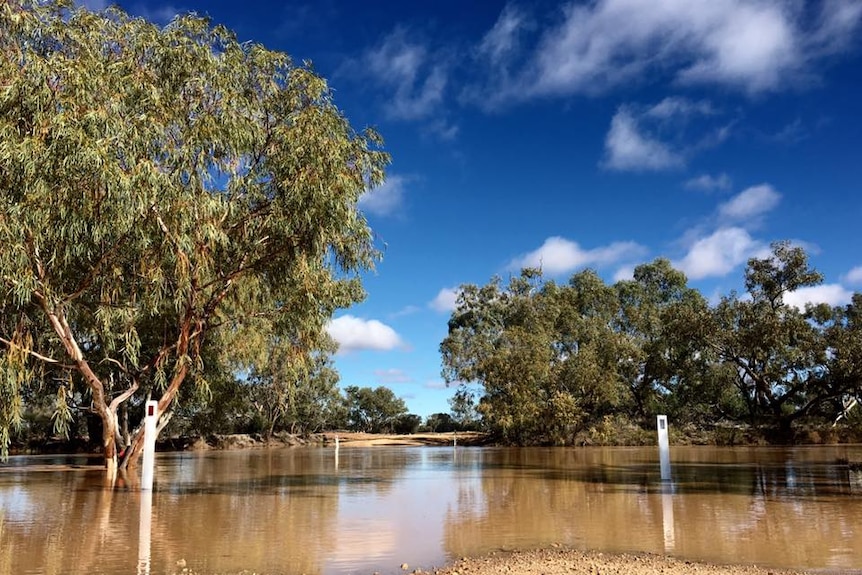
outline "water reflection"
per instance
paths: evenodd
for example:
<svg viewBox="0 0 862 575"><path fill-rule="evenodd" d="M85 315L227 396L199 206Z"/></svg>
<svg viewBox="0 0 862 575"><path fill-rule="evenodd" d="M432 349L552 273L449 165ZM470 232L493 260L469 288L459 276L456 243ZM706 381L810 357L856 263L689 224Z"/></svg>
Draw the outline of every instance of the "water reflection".
<svg viewBox="0 0 862 575"><path fill-rule="evenodd" d="M862 461L862 447L775 449L674 448L672 482L662 482L656 449L485 449L449 447L436 448L346 447L318 449L162 454L158 456L151 514L144 516L146 494L136 490L109 489L103 471L84 460L17 458L0 468L0 575L26 572L52 574L89 572L118 573L174 572L183 564L200 573L241 571L334 574L353 572L395 572L403 561L426 569L455 557L499 549L564 543L590 549L646 551L695 559L817 569L852 569L862 565L862 475L835 461Z"/></svg>

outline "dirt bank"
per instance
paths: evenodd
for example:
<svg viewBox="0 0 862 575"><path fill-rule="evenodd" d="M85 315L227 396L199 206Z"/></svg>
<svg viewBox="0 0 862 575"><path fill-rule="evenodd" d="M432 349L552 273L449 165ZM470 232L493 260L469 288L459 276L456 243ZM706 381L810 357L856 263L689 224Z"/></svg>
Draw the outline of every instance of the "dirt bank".
<svg viewBox="0 0 862 575"><path fill-rule="evenodd" d="M354 446L358 447L377 446L445 446L457 445L461 446L474 445L483 445L487 443L487 435L475 432L439 433L393 434L374 434L350 432L329 432L321 434L326 444L334 444L337 436L340 446Z"/></svg>
<svg viewBox="0 0 862 575"><path fill-rule="evenodd" d="M540 550L502 552L479 558L463 558L444 568L427 571L414 570L408 565L402 565L402 572L429 573L437 575L596 575L687 575L693 573L701 575L788 575L806 572L738 565L720 565L691 562L652 554L609 554L597 552L588 552L561 547Z"/></svg>

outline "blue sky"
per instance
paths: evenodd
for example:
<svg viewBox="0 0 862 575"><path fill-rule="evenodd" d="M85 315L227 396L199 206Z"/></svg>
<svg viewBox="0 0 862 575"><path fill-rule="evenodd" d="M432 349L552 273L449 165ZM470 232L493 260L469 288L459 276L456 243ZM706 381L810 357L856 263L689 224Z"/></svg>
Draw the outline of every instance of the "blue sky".
<svg viewBox="0 0 862 575"><path fill-rule="evenodd" d="M624 0L503 2L436 0L432 2L383 1L244 2L177 0L173 3L119 2L128 12L165 23L177 12L198 11L235 30L240 37L309 61L333 86L336 101L356 127L375 126L382 134L393 159L386 184L370 192L361 203L384 251L384 260L365 278L368 300L338 315L329 328L342 347L335 360L344 385L390 386L417 415L448 411L453 389L442 384L438 351L459 285L517 273L521 265L541 265L547 277L561 281L585 267L596 269L608 282L629 277L634 266L658 257L669 257L709 299L740 288L746 259L765 253L771 241L790 239L807 248L814 266L825 275L824 285L789 296L797 306L813 300L841 304L862 287L862 253L858 224L862 221L862 0ZM96 9L105 4L90 0L84 3Z"/></svg>

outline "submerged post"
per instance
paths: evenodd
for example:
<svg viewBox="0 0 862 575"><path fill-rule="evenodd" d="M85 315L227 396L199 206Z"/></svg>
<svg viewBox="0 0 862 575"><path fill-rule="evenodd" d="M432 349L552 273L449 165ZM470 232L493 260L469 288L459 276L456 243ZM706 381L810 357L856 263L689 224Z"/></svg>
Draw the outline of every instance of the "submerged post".
<svg viewBox="0 0 862 575"><path fill-rule="evenodd" d="M141 492L141 504L139 518L139 549L137 569L137 575L151 575L151 541L152 499L152 494L151 490L145 490Z"/></svg>
<svg viewBox="0 0 862 575"><path fill-rule="evenodd" d="M670 469L669 446L667 415L657 415L657 427L660 462L661 477L662 481L670 481Z"/></svg>
<svg viewBox="0 0 862 575"><path fill-rule="evenodd" d="M154 471L155 451L155 443L157 432L158 410L158 401L147 401L146 407L144 431L144 443L142 459L142 467L141 490L152 491Z"/></svg>

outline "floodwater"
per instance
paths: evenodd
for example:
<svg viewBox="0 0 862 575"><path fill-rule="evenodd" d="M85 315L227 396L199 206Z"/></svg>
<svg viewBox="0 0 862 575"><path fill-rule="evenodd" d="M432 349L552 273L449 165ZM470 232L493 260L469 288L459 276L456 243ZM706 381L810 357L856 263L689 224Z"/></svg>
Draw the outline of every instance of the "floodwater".
<svg viewBox="0 0 862 575"><path fill-rule="evenodd" d="M862 569L862 473L849 468L846 462L862 462L862 446L779 448L671 448L671 481L661 482L657 448L530 448L342 447L337 453L333 447L168 454L157 454L154 492L150 495L131 487L106 488L103 471L82 457L14 457L0 467L0 574L127 573L174 573L187 567L198 573L368 574L401 572L401 563L426 570L459 557L497 550L563 544L585 549L650 552L694 560L832 571Z"/></svg>

